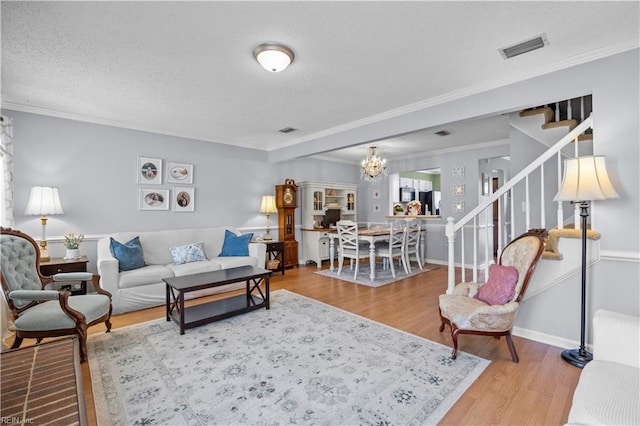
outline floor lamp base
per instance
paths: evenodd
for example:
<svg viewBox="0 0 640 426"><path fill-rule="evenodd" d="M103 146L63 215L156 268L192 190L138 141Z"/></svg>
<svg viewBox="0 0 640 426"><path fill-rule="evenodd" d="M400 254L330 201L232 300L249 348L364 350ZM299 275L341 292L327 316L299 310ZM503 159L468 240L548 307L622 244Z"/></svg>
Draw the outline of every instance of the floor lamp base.
<svg viewBox="0 0 640 426"><path fill-rule="evenodd" d="M561 357L567 362L579 368L583 368L587 363L593 360L593 355L589 352L585 350L583 352L579 349L574 349L570 350L566 350L562 352Z"/></svg>

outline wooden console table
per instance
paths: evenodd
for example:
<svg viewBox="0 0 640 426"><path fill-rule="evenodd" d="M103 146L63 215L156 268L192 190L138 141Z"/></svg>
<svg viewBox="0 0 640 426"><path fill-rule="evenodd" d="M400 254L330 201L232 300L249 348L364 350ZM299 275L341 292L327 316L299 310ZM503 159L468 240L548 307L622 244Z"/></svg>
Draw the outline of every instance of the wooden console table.
<svg viewBox="0 0 640 426"><path fill-rule="evenodd" d="M3 352L0 357L2 366L2 383L0 403L0 419L7 424L31 424L36 425L51 424L70 425L77 424L88 425L79 358L79 342L75 336L50 342Z"/></svg>

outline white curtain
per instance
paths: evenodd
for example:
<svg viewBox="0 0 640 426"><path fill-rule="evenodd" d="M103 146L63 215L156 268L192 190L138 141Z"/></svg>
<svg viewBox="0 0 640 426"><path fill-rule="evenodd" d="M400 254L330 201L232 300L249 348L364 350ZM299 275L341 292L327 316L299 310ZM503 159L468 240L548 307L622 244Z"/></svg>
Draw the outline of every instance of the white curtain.
<svg viewBox="0 0 640 426"><path fill-rule="evenodd" d="M14 225L13 204L13 144L12 139L13 135L12 120L4 115L0 115L1 132L0 135L0 155L2 159L2 173L3 177L2 184L2 199L1 197L2 208L0 211L0 223L6 227L11 227Z"/></svg>
<svg viewBox="0 0 640 426"><path fill-rule="evenodd" d="M12 124L12 120L4 115L0 115L0 123L1 127L0 138L0 155L2 160L0 164L2 176L2 193L0 197L1 204L0 209L0 224L6 227L10 227L14 226L13 204L13 150L12 139L13 133ZM4 296L4 292L0 292L2 299L0 303L0 330L3 350L8 347L4 340L12 336L10 329L14 328L9 308Z"/></svg>

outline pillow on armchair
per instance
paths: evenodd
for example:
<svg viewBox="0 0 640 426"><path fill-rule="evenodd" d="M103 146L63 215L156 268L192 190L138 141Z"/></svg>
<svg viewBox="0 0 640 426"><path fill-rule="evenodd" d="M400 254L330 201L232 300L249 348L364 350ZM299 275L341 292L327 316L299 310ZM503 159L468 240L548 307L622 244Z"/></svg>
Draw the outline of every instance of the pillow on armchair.
<svg viewBox="0 0 640 426"><path fill-rule="evenodd" d="M248 244L251 240L253 236L253 233L249 233L240 235L236 235L228 230L225 230L225 237L223 245L222 250L219 256L223 257L234 256L249 256Z"/></svg>
<svg viewBox="0 0 640 426"><path fill-rule="evenodd" d="M474 297L491 305L502 305L507 303L513 298L518 280L518 273L517 269L511 266L506 266L494 264L489 266L489 276L486 283L479 287L478 291Z"/></svg>

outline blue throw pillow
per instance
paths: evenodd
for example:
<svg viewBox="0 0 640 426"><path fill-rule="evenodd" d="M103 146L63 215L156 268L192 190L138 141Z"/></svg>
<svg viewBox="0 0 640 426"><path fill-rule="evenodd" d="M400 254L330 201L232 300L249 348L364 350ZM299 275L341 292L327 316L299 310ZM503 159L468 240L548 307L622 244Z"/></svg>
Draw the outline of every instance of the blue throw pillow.
<svg viewBox="0 0 640 426"><path fill-rule="evenodd" d="M135 238L123 244L112 238L110 240L110 246L112 254L119 262L119 271L127 271L145 267L142 247L138 236Z"/></svg>
<svg viewBox="0 0 640 426"><path fill-rule="evenodd" d="M251 240L253 236L253 233L249 233L240 235L237 235L227 229L225 232L225 239L223 245L222 250L219 256L221 257L236 256L249 256L248 244Z"/></svg>
<svg viewBox="0 0 640 426"><path fill-rule="evenodd" d="M170 248L170 250L174 264L179 265L187 263L199 261L203 261L207 260L204 250L204 245L203 241L198 243L194 243L183 246Z"/></svg>

